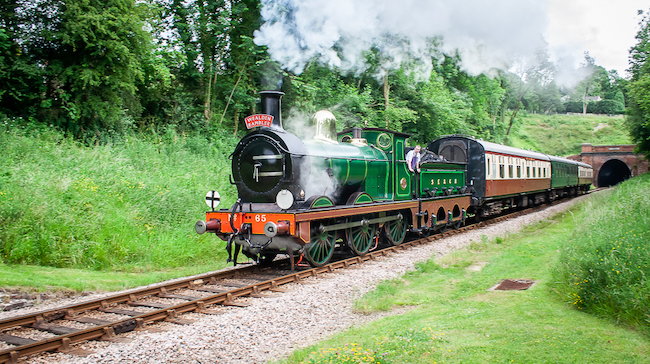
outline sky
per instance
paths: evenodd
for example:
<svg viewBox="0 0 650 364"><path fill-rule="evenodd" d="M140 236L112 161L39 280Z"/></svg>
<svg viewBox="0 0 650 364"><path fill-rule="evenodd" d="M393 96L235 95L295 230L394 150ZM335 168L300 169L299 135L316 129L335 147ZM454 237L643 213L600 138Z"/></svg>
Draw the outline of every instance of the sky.
<svg viewBox="0 0 650 364"><path fill-rule="evenodd" d="M639 29L638 22L642 19L637 14L637 10L643 10L647 13L650 9L650 0L549 0L548 9L548 24L544 37L549 45L551 56L554 60L563 57L569 57L574 61L581 58L585 51L589 52L590 56L594 58L596 64L608 70L616 69L621 77L626 75L625 70L629 68L628 61L629 49L636 44L635 36Z"/></svg>

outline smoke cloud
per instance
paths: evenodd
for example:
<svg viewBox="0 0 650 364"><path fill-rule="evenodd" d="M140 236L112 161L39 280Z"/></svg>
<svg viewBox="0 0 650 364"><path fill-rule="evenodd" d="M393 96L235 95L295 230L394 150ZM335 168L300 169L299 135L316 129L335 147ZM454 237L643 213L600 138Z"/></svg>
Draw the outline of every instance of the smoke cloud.
<svg viewBox="0 0 650 364"><path fill-rule="evenodd" d="M310 122L311 116L303 111L297 108L291 108L288 113L287 117L283 120L284 128L288 131L294 134L303 140L309 140L313 139L316 134L316 126Z"/></svg>
<svg viewBox="0 0 650 364"><path fill-rule="evenodd" d="M334 177L335 171L329 172L327 164L324 158L318 157L310 157L308 161L301 167L303 171L309 171L309 173L302 173L300 184L304 187L306 199L312 196L328 196L335 202L338 198L340 185L337 179ZM305 165L310 165L307 169Z"/></svg>
<svg viewBox="0 0 650 364"><path fill-rule="evenodd" d="M339 171L328 171L329 166L326 162L328 155L319 153L319 148L313 150L309 157L303 158L303 165L299 166L302 172L301 176L300 184L304 189L306 198L325 195L336 201L339 193L340 183L334 176ZM312 143L314 138L317 134L317 127L311 122L312 116L295 108L289 110L288 116L284 119L284 123L286 130L294 134L307 143Z"/></svg>
<svg viewBox="0 0 650 364"><path fill-rule="evenodd" d="M556 71L554 76L554 80L558 86L568 89L573 89L583 80L591 76L593 72L593 68L583 67L576 67L574 57L567 52L555 62L556 67Z"/></svg>
<svg viewBox="0 0 650 364"><path fill-rule="evenodd" d="M347 72L359 73L369 68L362 53L374 47L381 53L381 67L385 70L397 68L407 55L416 60L416 69L425 75L431 70L431 56L441 56L435 52L441 51L447 54L461 54L463 69L472 74L484 73L494 68L507 69L511 60L532 56L535 50L545 46L542 35L547 25L545 2L537 0L468 0L462 1L440 0L262 0L262 15L265 22L259 31L255 32L255 44L267 46L272 57L287 70L300 74L308 61L316 57L319 61Z"/></svg>

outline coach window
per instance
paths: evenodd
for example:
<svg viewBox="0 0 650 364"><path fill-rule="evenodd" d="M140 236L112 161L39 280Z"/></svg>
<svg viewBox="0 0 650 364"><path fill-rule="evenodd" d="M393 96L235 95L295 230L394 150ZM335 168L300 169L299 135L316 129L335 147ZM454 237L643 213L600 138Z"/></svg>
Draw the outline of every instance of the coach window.
<svg viewBox="0 0 650 364"><path fill-rule="evenodd" d="M532 169L533 174L532 175L533 178L536 178L536 169L534 166Z"/></svg>
<svg viewBox="0 0 650 364"><path fill-rule="evenodd" d="M508 172L508 178L512 178L513 176L513 166L511 165L509 165Z"/></svg>
<svg viewBox="0 0 650 364"><path fill-rule="evenodd" d="M518 165L517 168L517 178L521 178L521 166Z"/></svg>
<svg viewBox="0 0 650 364"><path fill-rule="evenodd" d="M530 178L530 167L528 166L526 167L527 173L527 178Z"/></svg>
<svg viewBox="0 0 650 364"><path fill-rule="evenodd" d="M505 172L504 165L502 164L500 164L500 178L505 178Z"/></svg>
<svg viewBox="0 0 650 364"><path fill-rule="evenodd" d="M489 179L490 173L490 158L488 158L487 161L487 175Z"/></svg>

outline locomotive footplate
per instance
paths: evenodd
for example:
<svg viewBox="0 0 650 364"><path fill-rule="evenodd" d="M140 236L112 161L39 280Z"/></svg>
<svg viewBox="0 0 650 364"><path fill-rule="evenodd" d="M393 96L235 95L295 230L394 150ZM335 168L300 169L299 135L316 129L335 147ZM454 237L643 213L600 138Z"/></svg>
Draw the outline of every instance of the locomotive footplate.
<svg viewBox="0 0 650 364"><path fill-rule="evenodd" d="M434 197L398 202L377 202L368 204L351 206L335 206L316 209L299 209L280 212L257 211L255 204L246 206L250 211L227 210L211 211L206 213L206 222L201 225L203 232L214 232L224 240L231 240L234 234L240 241L245 240L250 248L264 249L273 241L293 240L300 245L310 243L312 232L310 226L314 221L335 220L321 227L322 232L331 231L342 231L346 229L367 225L376 225L381 226L387 222L405 219L417 230L424 228L434 228L438 225L465 221L465 212L470 205L471 194L454 196ZM357 220L345 221L341 219L358 216L370 216ZM201 233L198 222L196 231Z"/></svg>

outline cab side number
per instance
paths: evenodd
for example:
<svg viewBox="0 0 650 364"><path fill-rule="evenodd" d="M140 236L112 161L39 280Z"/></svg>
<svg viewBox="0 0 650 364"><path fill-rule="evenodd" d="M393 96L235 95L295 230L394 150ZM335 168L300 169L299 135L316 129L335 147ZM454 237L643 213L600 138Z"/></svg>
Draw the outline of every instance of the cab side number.
<svg viewBox="0 0 650 364"><path fill-rule="evenodd" d="M266 215L264 214L256 214L255 217L255 221L259 223L259 222L263 222L262 223L267 221Z"/></svg>

